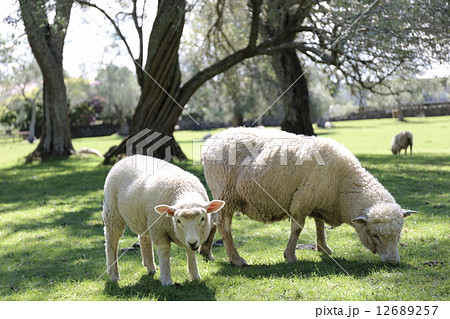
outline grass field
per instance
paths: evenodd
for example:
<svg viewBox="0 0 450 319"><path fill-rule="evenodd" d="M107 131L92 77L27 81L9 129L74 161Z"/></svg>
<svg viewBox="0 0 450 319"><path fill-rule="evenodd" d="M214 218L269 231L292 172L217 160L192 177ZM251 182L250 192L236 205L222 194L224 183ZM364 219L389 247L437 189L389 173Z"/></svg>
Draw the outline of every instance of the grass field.
<svg viewBox="0 0 450 319"><path fill-rule="evenodd" d="M224 247L214 247L215 262L207 262L198 257L201 281L191 282L188 275L184 250L172 245L172 277L178 285L170 287L161 287L158 273L153 277L146 275L138 250L125 253L119 261L122 279L118 284L109 282L105 270L104 242L101 212L104 179L110 168L102 165L99 158L93 157L23 164L23 158L36 147L27 143L0 144L0 300L449 300L450 283L449 254L450 246L449 223L450 191L450 117L431 118L407 118L407 122L399 122L392 119L336 122L331 130L315 129L319 135L335 139L347 146L393 195L401 206L421 211L405 220L400 247L401 264L394 268L381 263L378 255L374 255L363 247L352 227L345 225L327 231L329 246L334 250L333 259L311 250L298 250L299 263L289 264L284 263L283 253L289 234L290 226L288 220L267 225L251 221L243 215L236 217L233 223L233 232L239 253L253 266L246 268L237 268L228 264ZM393 156L389 151L391 136L406 129L414 133L414 156ZM208 131L178 131L175 136L190 159L195 158L198 146L193 147L193 140L201 139ZM77 139L73 141L75 148L91 147L103 152L120 141L118 136ZM313 221L308 220L298 243L314 243ZM201 167L190 162L178 163L205 181ZM136 240L136 236L127 230L121 242L121 247L131 246Z"/></svg>

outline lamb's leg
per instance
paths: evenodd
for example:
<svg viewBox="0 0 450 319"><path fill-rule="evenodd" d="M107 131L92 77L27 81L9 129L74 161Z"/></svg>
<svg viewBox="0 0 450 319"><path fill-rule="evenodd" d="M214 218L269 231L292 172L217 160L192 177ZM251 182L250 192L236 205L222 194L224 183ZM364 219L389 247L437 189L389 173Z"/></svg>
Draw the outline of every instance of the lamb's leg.
<svg viewBox="0 0 450 319"><path fill-rule="evenodd" d="M170 241L168 240L166 241L161 241L155 244L157 248L157 252L159 260L160 274L160 280L163 286L173 285L172 284L170 265Z"/></svg>
<svg viewBox="0 0 450 319"><path fill-rule="evenodd" d="M105 242L106 260L107 268L107 272L111 277L111 281L116 281L120 280L118 265L118 247L119 241L125 229L126 225L122 218L118 215L112 216L106 216L109 214L104 214L104 220L105 228L104 226Z"/></svg>
<svg viewBox="0 0 450 319"><path fill-rule="evenodd" d="M284 253L285 260L289 263L295 262L298 260L295 254L297 242L302 229L303 229L305 221L305 217L301 217L299 218L295 218L298 220L291 219L291 233L285 250Z"/></svg>
<svg viewBox="0 0 450 319"><path fill-rule="evenodd" d="M316 230L316 247L319 252L329 255L332 254L332 249L327 245L326 238L324 223L322 220L318 219L313 219L315 220Z"/></svg>
<svg viewBox="0 0 450 319"><path fill-rule="evenodd" d="M206 241L201 245L200 250L200 255L201 255L207 260L213 261L214 259L214 257L212 253L212 247L214 238L216 231L217 228L215 224L213 224L212 226L211 224L211 229L208 237Z"/></svg>
<svg viewBox="0 0 450 319"><path fill-rule="evenodd" d="M225 206L219 213L219 215L217 227L222 237L226 251L228 257L230 262L234 265L239 267L248 266L247 262L239 255L234 244L231 232L231 224L233 213L233 209L229 207Z"/></svg>
<svg viewBox="0 0 450 319"><path fill-rule="evenodd" d="M201 279L200 275L199 275L195 252L188 249L186 249L186 252L188 264L188 269L191 276L191 279L194 280Z"/></svg>
<svg viewBox="0 0 450 319"><path fill-rule="evenodd" d="M154 274L156 271L156 267L154 261L152 242L150 237L146 236L139 236L139 240L141 249L141 253L143 262L143 264L147 269L148 274Z"/></svg>

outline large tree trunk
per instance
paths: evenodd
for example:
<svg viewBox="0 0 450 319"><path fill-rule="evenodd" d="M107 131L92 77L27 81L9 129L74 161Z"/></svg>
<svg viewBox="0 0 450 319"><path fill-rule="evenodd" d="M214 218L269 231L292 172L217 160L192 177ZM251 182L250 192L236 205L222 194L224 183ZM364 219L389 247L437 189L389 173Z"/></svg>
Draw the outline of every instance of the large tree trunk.
<svg viewBox="0 0 450 319"><path fill-rule="evenodd" d="M63 73L61 65L61 69L52 73L48 78L44 76L43 93L44 98L43 127L38 147L31 155L37 156L43 158L64 156L65 157L69 156L73 151L73 147L71 141L70 123L69 123L67 99Z"/></svg>
<svg viewBox="0 0 450 319"><path fill-rule="evenodd" d="M285 115L280 128L285 131L297 134L311 135L315 135L310 118L309 103L309 94L306 80L303 69L300 62L295 49L287 49L273 55L272 60L272 64L282 91L289 89L282 97L285 109Z"/></svg>
<svg viewBox="0 0 450 319"><path fill-rule="evenodd" d="M181 87L181 77L178 56L179 45L184 25L186 0L159 0L158 7L158 12L151 32L148 49L148 55L145 68L146 75L137 78L142 80L141 95L131 123L129 135L117 146L111 148L105 155L104 164L112 163L115 157L126 152L127 144L137 134L146 128L170 138L163 146L152 150L151 156L167 159L166 152L168 146L172 156L181 159L187 158L173 137L174 128L186 104L190 98L202 84L216 75L221 73L247 58L257 55L256 43L258 31L260 8L260 1L250 0L253 9L252 24L252 30L250 34L248 47L238 51L218 62L197 73ZM151 147L161 141L163 137L147 142L146 147ZM279 43L274 39L270 44L265 44L262 49ZM132 142L138 144L141 139ZM136 149L133 143L131 150Z"/></svg>
<svg viewBox="0 0 450 319"><path fill-rule="evenodd" d="M172 156L182 159L186 158L184 154L172 135L177 121L190 97L195 93L198 88L208 80L248 58L261 54L271 54L270 49L286 42L286 38L296 33L294 25L289 26L273 37L257 45L260 21L261 5L261 0L249 0L249 6L251 7L252 17L248 46L235 52L221 60L198 72L180 88L181 78L178 57L178 50L184 25L186 0L159 0L157 14L150 37L148 49L148 55L145 67L145 75L140 76L138 71L138 81L141 86L141 95L130 126L130 132L119 145L111 148L105 155L105 164L113 162L114 158L124 153L133 153L138 143L140 148L144 142L146 147L138 151L145 152L145 148L151 148L151 155L167 159L166 150L170 150ZM150 138L151 133L140 134L145 128L163 135L155 139ZM84 1L77 1L96 8L103 12L105 12L96 6ZM109 21L114 21L110 16ZM135 135L139 133L139 138Z"/></svg>
<svg viewBox="0 0 450 319"><path fill-rule="evenodd" d="M128 140L145 129L160 133L164 136L170 137L170 140L153 150L150 155L160 158L166 158L165 148L170 147L172 156L181 159L187 158L173 137L174 128L183 110L184 104L178 104L181 87L181 75L178 56L178 50L184 25L186 0L159 0L158 12L150 38L147 60L145 70L147 74L144 78L140 98L131 122L128 136L117 146L110 149L105 155L105 163L110 163L114 157L126 152L126 145ZM146 143L143 151L151 147L161 139L155 139ZM135 152L134 144L131 151Z"/></svg>
<svg viewBox="0 0 450 319"><path fill-rule="evenodd" d="M66 94L66 88L64 82L62 56L65 37L69 21L71 8L73 3L73 0L63 0L55 1L54 13L55 11L54 23L50 26L47 15L47 10L45 1L20 0L21 13L28 39L34 55L38 63L43 75L43 119L44 121L39 143L35 151L27 157L30 159L38 157L44 159L51 157L67 157L74 151L71 140L68 111L68 104Z"/></svg>
<svg viewBox="0 0 450 319"><path fill-rule="evenodd" d="M288 48L272 54L272 64L283 95L281 99L284 105L285 116L281 124L281 129L296 134L315 135L310 118L309 103L309 96L306 78L295 48ZM277 36L280 32L288 30L293 25L301 25L303 20L307 18L308 14L313 5L313 1L305 1L295 10L290 9L286 2L280 1L268 1L268 21L264 24L262 29L264 37L269 39ZM296 40L296 33L291 33L285 38L286 42L290 42Z"/></svg>
<svg viewBox="0 0 450 319"><path fill-rule="evenodd" d="M243 115L238 105L235 105L233 109L233 113L232 124L233 127L239 127L244 125L243 116Z"/></svg>

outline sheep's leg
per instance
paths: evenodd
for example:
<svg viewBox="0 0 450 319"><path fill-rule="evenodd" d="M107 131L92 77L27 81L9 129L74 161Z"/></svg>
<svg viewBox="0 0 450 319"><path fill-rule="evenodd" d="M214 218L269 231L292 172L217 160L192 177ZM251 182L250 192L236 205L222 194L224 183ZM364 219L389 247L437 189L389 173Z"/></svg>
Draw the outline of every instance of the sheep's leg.
<svg viewBox="0 0 450 319"><path fill-rule="evenodd" d="M228 257L230 262L234 265L239 267L248 266L247 262L239 255L234 244L231 232L231 226L233 211L230 207L225 206L219 213L219 218L218 222L217 227L222 237L226 251Z"/></svg>
<svg viewBox="0 0 450 319"><path fill-rule="evenodd" d="M105 228L104 226L105 240L106 261L107 267L107 272L111 277L111 281L116 281L120 280L118 265L118 249L119 241L125 229L126 225L121 217L117 218L111 218L110 216L104 218Z"/></svg>
<svg viewBox="0 0 450 319"><path fill-rule="evenodd" d="M316 247L319 252L329 255L333 252L331 248L327 245L326 238L324 223L322 220L318 219L313 219L315 220L316 230Z"/></svg>
<svg viewBox="0 0 450 319"><path fill-rule="evenodd" d="M206 241L201 245L200 250L200 255L201 255L207 260L213 261L214 259L214 257L212 253L212 247L214 238L216 231L217 228L215 224L213 224L212 226L211 224L211 229L208 237Z"/></svg>
<svg viewBox="0 0 450 319"><path fill-rule="evenodd" d="M160 274L160 280L163 286L167 286L173 284L171 276L170 261L170 241L167 240L167 241L155 243L157 248L157 252L159 260Z"/></svg>
<svg viewBox="0 0 450 319"><path fill-rule="evenodd" d="M410 146L410 155L412 155L412 143Z"/></svg>
<svg viewBox="0 0 450 319"><path fill-rule="evenodd" d="M285 260L289 263L295 262L298 260L295 254L297 242L300 234L305 222L305 217L296 218L299 220L297 220L291 219L291 233L285 250L284 253Z"/></svg>
<svg viewBox="0 0 450 319"><path fill-rule="evenodd" d="M156 271L156 267L154 261L152 242L150 237L146 236L139 236L139 240L141 249L141 253L143 262L143 264L147 269L148 274L154 274Z"/></svg>
<svg viewBox="0 0 450 319"><path fill-rule="evenodd" d="M186 249L186 252L188 264L188 269L191 276L191 279L194 280L201 279L200 275L199 274L197 262L195 252L188 249Z"/></svg>

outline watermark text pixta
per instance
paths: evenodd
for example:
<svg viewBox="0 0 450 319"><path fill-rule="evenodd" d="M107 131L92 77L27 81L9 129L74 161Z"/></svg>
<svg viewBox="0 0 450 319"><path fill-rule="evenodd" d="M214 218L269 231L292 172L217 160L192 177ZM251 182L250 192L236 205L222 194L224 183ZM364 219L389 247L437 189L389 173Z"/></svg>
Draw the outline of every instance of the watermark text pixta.
<svg viewBox="0 0 450 319"><path fill-rule="evenodd" d="M321 167L326 164L318 149L313 138L307 138L302 141L302 145L298 145L298 139L276 139L258 140L257 142L245 141L240 141L233 139L224 140L215 138L215 142L208 145L203 145L204 140L193 140L193 165L201 165L201 153L204 153L204 161L214 161L221 162L226 161L228 165L260 165L277 164L281 166L294 165L302 165L306 162L314 162ZM269 147L264 147L267 143Z"/></svg>

